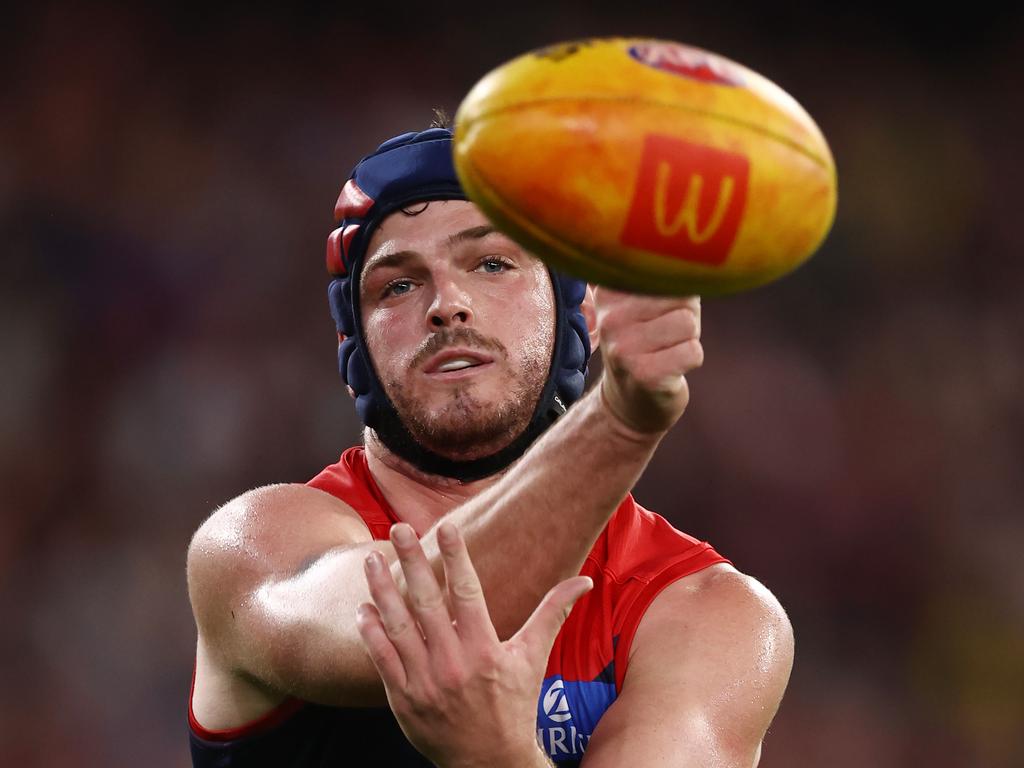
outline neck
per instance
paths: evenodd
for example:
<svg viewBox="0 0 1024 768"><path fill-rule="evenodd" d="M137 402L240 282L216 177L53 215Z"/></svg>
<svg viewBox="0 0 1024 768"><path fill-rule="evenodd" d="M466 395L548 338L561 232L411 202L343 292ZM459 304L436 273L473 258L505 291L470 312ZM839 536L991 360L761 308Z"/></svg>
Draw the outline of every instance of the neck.
<svg viewBox="0 0 1024 768"><path fill-rule="evenodd" d="M383 444L372 429L365 429L364 436L368 469L388 503L399 519L410 524L420 536L441 518L454 508L489 488L500 480L504 472L470 482L463 482L455 479L424 472L391 451Z"/></svg>

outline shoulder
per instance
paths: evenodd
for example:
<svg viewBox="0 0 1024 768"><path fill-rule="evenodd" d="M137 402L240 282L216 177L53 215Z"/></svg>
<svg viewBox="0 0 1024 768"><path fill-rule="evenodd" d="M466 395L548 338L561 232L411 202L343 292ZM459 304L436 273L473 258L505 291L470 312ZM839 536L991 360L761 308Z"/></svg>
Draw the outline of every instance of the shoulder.
<svg viewBox="0 0 1024 768"><path fill-rule="evenodd" d="M670 584L652 601L638 628L624 684L626 691L631 686L649 692L668 686L685 693L680 698L680 706L734 738L739 752L758 746L779 705L788 682L794 655L794 635L788 616L777 598L758 580L721 563Z"/></svg>
<svg viewBox="0 0 1024 768"><path fill-rule="evenodd" d="M777 710L788 680L793 658L793 636L789 621L779 602L762 584L727 564L717 564L675 581L660 592L649 606L637 630L621 693L600 723L588 747L586 765L600 768L624 764L628 757L631 764L685 765L757 765L762 739Z"/></svg>
<svg viewBox="0 0 1024 768"><path fill-rule="evenodd" d="M309 547L319 549L324 541L335 537L365 539L367 531L358 514L342 501L320 490L302 484L277 484L252 489L234 498L214 511L199 527L193 536L188 551L188 564L191 576L192 568L227 561L236 567L250 560L270 567L294 565L295 554Z"/></svg>
<svg viewBox="0 0 1024 768"><path fill-rule="evenodd" d="M327 492L305 484L290 483L263 486L248 490L219 507L204 520L193 537L192 547L206 539L212 539L221 544L242 544L237 535L245 534L246 538L271 536L286 529L291 536L301 532L300 528L308 523L323 525L345 525L348 520L360 518L349 505Z"/></svg>
<svg viewBox="0 0 1024 768"><path fill-rule="evenodd" d="M281 484L260 487L247 491L215 510L199 527L193 536L187 553L187 575L190 599L200 632L215 632L224 615L226 604L237 601L268 579L290 577L332 548L370 540L370 534L358 514L338 499L322 491L300 484Z"/></svg>
<svg viewBox="0 0 1024 768"><path fill-rule="evenodd" d="M642 624L676 623L686 615L687 626L715 625L719 622L733 623L737 620L765 621L778 626L789 626L785 611L776 597L754 577L744 574L728 563L719 563L671 583L654 599Z"/></svg>
<svg viewBox="0 0 1024 768"><path fill-rule="evenodd" d="M787 615L777 598L756 579L727 564L718 564L678 580L668 586L652 601L639 625L631 654L641 658L676 656L678 661L686 661L715 649L718 653L734 657L736 665L755 660L784 672L787 678L793 655L793 631ZM673 638L672 644L663 643L666 636Z"/></svg>

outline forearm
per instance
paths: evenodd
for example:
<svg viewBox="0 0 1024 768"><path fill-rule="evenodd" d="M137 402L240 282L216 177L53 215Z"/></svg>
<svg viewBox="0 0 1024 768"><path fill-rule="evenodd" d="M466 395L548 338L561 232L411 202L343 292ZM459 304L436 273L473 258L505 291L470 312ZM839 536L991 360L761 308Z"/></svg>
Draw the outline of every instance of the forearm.
<svg viewBox="0 0 1024 768"><path fill-rule="evenodd" d="M482 583L493 622L502 638L514 633L552 585L577 573L608 519L645 468L661 435L641 435L624 428L601 401L600 387L596 387L549 430L497 484L445 516L462 530ZM383 703L383 689L359 639L354 620L356 606L370 599L362 569L365 556L374 549L384 552L401 587L403 582L390 541L369 541L329 551L299 573L266 583L256 592L255 608L264 615L260 623L275 629L257 676L272 686L310 700L334 704ZM433 526L421 539L440 579L444 575Z"/></svg>
<svg viewBox="0 0 1024 768"><path fill-rule="evenodd" d="M444 516L462 530L481 580L493 622L501 638L511 636L554 584L579 572L586 557L609 518L644 470L660 439L662 433L640 434L627 429L607 408L598 385L562 417L497 484ZM404 580L389 541L367 541L328 551L299 573L266 582L254 595L261 626L273 628L270 639L254 639L263 648L244 655L262 657L255 676L274 687L305 699L333 704L384 703L382 686L355 630L355 607L370 599L362 569L365 556L376 548L384 553L401 588ZM433 526L421 540L439 578L444 576ZM316 498L294 500L307 506Z"/></svg>
<svg viewBox="0 0 1024 768"><path fill-rule="evenodd" d="M663 433L641 435L625 428L601 400L601 386L596 387L553 426L496 485L449 513L445 519L455 522L465 537L485 591L491 616L500 636L508 637L521 625L549 588L559 581L577 574L603 527L644 470ZM435 526L423 539L424 547L440 576L440 558L434 536Z"/></svg>
<svg viewBox="0 0 1024 768"><path fill-rule="evenodd" d="M290 577L266 582L254 595L252 610L259 614L260 634L253 637L251 651L244 655L255 663L248 670L253 676L277 690L305 700L335 706L382 706L386 704L384 689L359 637L355 622L356 608L371 599L363 571L365 558L374 550L381 551L390 562L397 558L389 541L370 541L329 551L303 571Z"/></svg>

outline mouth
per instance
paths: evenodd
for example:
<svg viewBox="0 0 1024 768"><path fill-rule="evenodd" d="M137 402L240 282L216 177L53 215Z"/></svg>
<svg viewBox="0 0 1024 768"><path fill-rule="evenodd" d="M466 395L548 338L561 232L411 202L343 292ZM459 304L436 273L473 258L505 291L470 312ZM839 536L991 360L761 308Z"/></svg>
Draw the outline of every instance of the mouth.
<svg viewBox="0 0 1024 768"><path fill-rule="evenodd" d="M428 375L450 378L463 374L475 372L479 369L488 366L494 361L489 355L469 349L448 349L430 358L424 368L424 372Z"/></svg>

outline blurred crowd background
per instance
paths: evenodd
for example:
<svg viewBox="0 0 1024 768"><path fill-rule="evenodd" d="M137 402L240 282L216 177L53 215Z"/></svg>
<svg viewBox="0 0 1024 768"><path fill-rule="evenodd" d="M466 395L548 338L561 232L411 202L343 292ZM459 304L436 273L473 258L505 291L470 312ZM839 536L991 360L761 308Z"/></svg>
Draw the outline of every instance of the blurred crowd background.
<svg viewBox="0 0 1024 768"><path fill-rule="evenodd" d="M1024 17L1012 4L902 10L895 4L546 2L458 3L289 5L25 3L4 14L0 42L0 763L24 767L187 766L186 701L195 641L183 570L189 534L215 506L255 484L306 480L360 438L354 412L335 372L335 334L327 311L324 248L337 192L355 161L387 136L427 126L434 106L453 110L484 72L527 49L588 35L643 34L700 45L753 67L792 93L818 121L835 152L840 180L839 217L821 252L793 275L750 294L704 302L705 367L691 377L692 409L666 440L636 492L640 501L719 549L777 593L796 627L797 657L790 688L764 746L763 767L1024 766L1024 307L1024 227L1020 210Z"/></svg>

